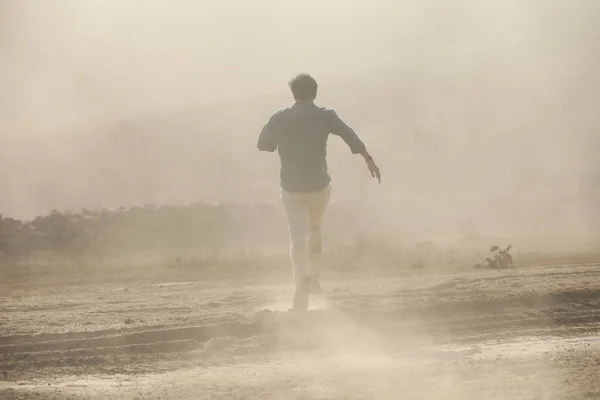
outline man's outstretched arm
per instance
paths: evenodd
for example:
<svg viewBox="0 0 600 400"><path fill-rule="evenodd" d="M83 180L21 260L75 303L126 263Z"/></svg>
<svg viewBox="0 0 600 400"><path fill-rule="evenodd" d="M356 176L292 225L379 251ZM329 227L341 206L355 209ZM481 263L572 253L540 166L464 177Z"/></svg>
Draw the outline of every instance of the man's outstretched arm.
<svg viewBox="0 0 600 400"><path fill-rule="evenodd" d="M360 153L363 157L365 160L367 164L367 166L372 177L377 179L380 184L381 184L381 174L379 168L374 161L372 156L370 155L366 149Z"/></svg>
<svg viewBox="0 0 600 400"><path fill-rule="evenodd" d="M329 110L329 130L331 133L341 137L348 146L353 154L357 154L361 153L366 150L365 145L352 128L347 125L338 115L334 110Z"/></svg>
<svg viewBox="0 0 600 400"><path fill-rule="evenodd" d="M373 178L376 178L380 184L381 182L381 177L380 170L367 150L365 145L352 128L349 127L337 114L334 110L330 110L331 115L329 120L331 133L341 137L348 146L353 154L360 154L362 155Z"/></svg>
<svg viewBox="0 0 600 400"><path fill-rule="evenodd" d="M277 143L275 139L275 132L274 128L275 122L274 124L275 114L269 120L263 127L261 132L259 136L257 146L260 151L264 151L273 152L277 149Z"/></svg>

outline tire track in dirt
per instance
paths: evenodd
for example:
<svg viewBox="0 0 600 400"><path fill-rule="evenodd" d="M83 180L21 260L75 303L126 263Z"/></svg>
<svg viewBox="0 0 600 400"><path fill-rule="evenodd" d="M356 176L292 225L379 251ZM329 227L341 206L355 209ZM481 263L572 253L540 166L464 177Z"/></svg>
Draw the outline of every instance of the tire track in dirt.
<svg viewBox="0 0 600 400"><path fill-rule="evenodd" d="M598 303L584 315L570 315L568 311L556 315L551 320L546 317L515 317L514 309L506 309L507 305L538 308L539 301L535 298L522 297L518 299L498 300L495 308L490 308L488 302L481 305L462 302L427 307L421 310L391 310L366 313L348 309L337 309L338 320L330 313L317 311L309 313L303 321L278 318L274 312L273 318L250 322L229 322L221 324L142 331L90 338L67 338L45 341L37 341L0 346L0 357L23 361L35 359L38 365L41 359L68 359L119 354L150 354L184 352L201 348L205 342L215 338L226 337L236 340L259 335L274 334L283 330L294 331L299 323L304 324L303 334L310 338L311 334L318 335L329 326L337 328L340 324L339 316L348 317L355 326L362 326L374 333L389 337L393 334L397 338L415 331L451 335L454 341L460 337L464 340L484 337L490 330L497 339L504 332L509 336L542 329L547 331L553 328L557 330L574 327L580 330L600 322L600 307ZM582 296L570 292L562 293L549 297L561 299L563 304L576 305L583 299L599 299L599 291L584 291ZM450 314L451 318L441 317ZM92 364L98 360L91 359Z"/></svg>
<svg viewBox="0 0 600 400"><path fill-rule="evenodd" d="M506 337L549 332L575 333L596 330L600 322L600 268L598 264L555 266L535 268L518 268L501 271L488 271L484 273L462 274L458 277L451 277L445 282L423 287L412 287L376 293L366 293L350 298L343 294L334 294L339 302L345 304L341 309L356 320L369 321L366 325L377 326L397 335L404 331L427 333L436 336L445 336L450 340L478 340L484 336Z"/></svg>
<svg viewBox="0 0 600 400"><path fill-rule="evenodd" d="M325 345L322 336L344 335L349 342L361 340L367 333L384 342L399 342L416 334L423 334L450 342L474 342L489 338L497 339L517 336L558 333L575 335L587 330L597 329L600 321L600 266L516 268L509 271L489 271L443 277L447 281L427 286L427 278L423 287L399 279L385 282L376 292L368 281L332 293L329 300L331 307L312 311L302 317L258 308L248 319L241 314L215 314L201 325L162 324L128 328L75 332L6 335L0 338L0 369L8 370L72 365L100 366L122 362L131 363L140 355L143 362L153 363L173 356L192 357L195 350L204 349L207 343L221 338L240 343L249 338L260 338L249 347L268 341L284 348L303 340L307 349ZM216 301L226 309L233 300L240 308L249 297L224 293ZM141 303L139 308L147 313L150 308ZM114 356L124 356L124 360L113 361ZM233 354L243 348L233 346ZM215 354L220 352L220 348L210 348ZM168 309L167 313L185 312ZM136 306L133 299L127 306ZM157 314L161 309L151 307ZM363 291L360 284L368 285Z"/></svg>
<svg viewBox="0 0 600 400"><path fill-rule="evenodd" d="M5 355L24 353L32 353L88 349L106 349L110 348L121 349L147 349L154 352L151 346L163 346L167 343L188 342L204 342L216 337L225 337L246 338L274 329L267 327L268 323L263 321L256 322L230 322L222 324L158 330L150 330L139 332L128 333L112 336L104 336L93 338L57 340L5 345L0 346L0 354Z"/></svg>

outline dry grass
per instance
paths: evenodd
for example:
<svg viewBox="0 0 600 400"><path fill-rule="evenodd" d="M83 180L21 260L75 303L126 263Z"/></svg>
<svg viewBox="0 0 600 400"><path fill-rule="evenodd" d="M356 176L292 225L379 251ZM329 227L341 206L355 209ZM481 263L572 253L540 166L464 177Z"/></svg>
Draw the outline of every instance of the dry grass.
<svg viewBox="0 0 600 400"><path fill-rule="evenodd" d="M109 255L95 252L72 254L44 251L25 256L5 256L0 259L0 285L4 291L40 285L46 286L137 281L182 280L208 280L218 277L235 276L239 278L250 275L261 274L274 283L288 282L292 273L286 244L274 250L242 250L167 252L134 252ZM354 276L361 275L395 276L405 274L472 270L479 259L477 254L483 247L477 248L466 242L433 242L403 243L391 237L376 237L358 236L353 242L326 247L324 255L324 278L338 278L350 274ZM600 251L593 251L583 248L549 246L545 247L531 246L515 246L514 255L516 267L547 265L586 264L600 261Z"/></svg>

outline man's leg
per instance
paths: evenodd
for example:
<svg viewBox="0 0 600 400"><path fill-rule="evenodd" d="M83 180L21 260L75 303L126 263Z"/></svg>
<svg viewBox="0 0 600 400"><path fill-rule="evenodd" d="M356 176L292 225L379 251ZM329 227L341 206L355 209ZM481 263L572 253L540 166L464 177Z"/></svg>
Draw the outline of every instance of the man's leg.
<svg viewBox="0 0 600 400"><path fill-rule="evenodd" d="M308 212L308 206L301 194L296 194L282 191L282 196L283 204L288 226L290 241L290 254L296 286L296 293L294 299L294 308L304 310L308 307L308 287L309 273L307 265Z"/></svg>
<svg viewBox="0 0 600 400"><path fill-rule="evenodd" d="M322 259L322 220L330 199L330 186L322 192L311 194L311 198L309 204L308 244L310 266L311 290L318 293L320 292L320 287L319 280L321 275Z"/></svg>

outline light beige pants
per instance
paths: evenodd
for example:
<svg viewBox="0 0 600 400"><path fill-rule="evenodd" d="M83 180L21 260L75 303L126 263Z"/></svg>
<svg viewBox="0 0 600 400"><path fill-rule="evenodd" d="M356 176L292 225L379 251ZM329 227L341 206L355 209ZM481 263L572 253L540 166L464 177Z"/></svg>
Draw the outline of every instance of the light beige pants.
<svg viewBox="0 0 600 400"><path fill-rule="evenodd" d="M322 235L321 230L323 217L330 200L331 186L322 191L306 193L291 193L281 189L281 195L288 226L290 241L290 253L296 285L300 283L304 277L319 280L321 272L322 244Z"/></svg>

